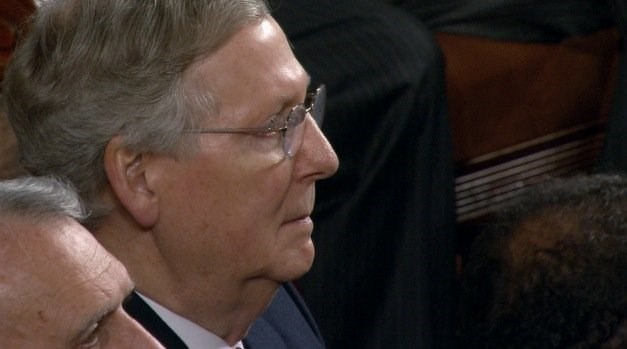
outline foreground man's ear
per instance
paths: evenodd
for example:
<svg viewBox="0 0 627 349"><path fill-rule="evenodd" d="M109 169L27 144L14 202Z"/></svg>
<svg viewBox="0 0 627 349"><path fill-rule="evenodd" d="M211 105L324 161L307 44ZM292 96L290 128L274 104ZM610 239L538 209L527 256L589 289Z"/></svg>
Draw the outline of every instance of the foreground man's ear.
<svg viewBox="0 0 627 349"><path fill-rule="evenodd" d="M146 154L132 151L124 145L122 136L118 135L111 139L105 148L104 161L104 168L112 190L120 203L139 225L145 228L151 227L156 223L158 216L158 199L150 186L147 174L148 169L147 162L150 160Z"/></svg>

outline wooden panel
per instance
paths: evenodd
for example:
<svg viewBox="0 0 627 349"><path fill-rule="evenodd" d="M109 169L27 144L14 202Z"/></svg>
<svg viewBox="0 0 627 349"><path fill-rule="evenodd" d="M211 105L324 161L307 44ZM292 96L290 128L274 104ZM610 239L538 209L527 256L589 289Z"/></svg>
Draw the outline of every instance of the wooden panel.
<svg viewBox="0 0 627 349"><path fill-rule="evenodd" d="M616 29L609 29L587 36L572 38L558 44L519 43L490 40L451 34L438 34L437 38L442 48L445 61L447 89L455 158L460 167L470 159L597 119L606 119L617 65L619 38Z"/></svg>
<svg viewBox="0 0 627 349"><path fill-rule="evenodd" d="M444 53L449 108L456 168L456 207L460 223L481 218L512 198L525 186L550 176L562 176L590 170L594 164L603 143L605 126L611 103L619 54L619 36L615 27L589 35L571 38L555 44L521 43L498 41L466 36L440 33L436 36Z"/></svg>
<svg viewBox="0 0 627 349"><path fill-rule="evenodd" d="M546 135L537 139L476 158L474 163L460 170L456 178L455 185L457 218L459 222L464 222L482 217L506 203L517 195L520 190L526 186L537 182L548 177L562 176L589 171L594 165L604 141L604 123L594 122L569 129Z"/></svg>

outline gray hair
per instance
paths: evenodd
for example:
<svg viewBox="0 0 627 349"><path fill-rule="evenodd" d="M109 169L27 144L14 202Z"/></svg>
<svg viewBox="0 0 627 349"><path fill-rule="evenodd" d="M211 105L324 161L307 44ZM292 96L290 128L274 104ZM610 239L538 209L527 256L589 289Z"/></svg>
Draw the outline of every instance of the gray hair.
<svg viewBox="0 0 627 349"><path fill-rule="evenodd" d="M49 218L64 217L70 217L82 222L86 218L86 212L77 194L73 189L70 184L53 177L33 177L27 176L13 179L0 181L0 213L5 214L22 216L38 220Z"/></svg>
<svg viewBox="0 0 627 349"><path fill-rule="evenodd" d="M6 72L3 89L7 114L17 135L21 162L32 174L66 176L75 186L95 219L110 210L101 202L100 195L107 181L103 166L103 155L107 144L115 135L122 135L125 146L134 151L170 154L180 153L184 149L193 149L195 143L185 144L180 131L198 124L201 116L217 111L218 106L211 94L210 81L201 81L193 75L195 63L215 52L238 30L244 26L269 16L268 4L263 0L49 0L42 3L28 28L28 32L12 55L12 61Z"/></svg>

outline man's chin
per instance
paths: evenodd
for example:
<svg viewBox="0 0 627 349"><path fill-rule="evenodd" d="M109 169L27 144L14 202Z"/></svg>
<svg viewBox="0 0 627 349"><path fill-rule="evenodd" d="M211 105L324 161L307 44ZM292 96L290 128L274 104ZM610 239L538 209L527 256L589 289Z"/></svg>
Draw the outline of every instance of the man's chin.
<svg viewBox="0 0 627 349"><path fill-rule="evenodd" d="M276 280L280 282L288 282L296 280L300 278L308 272L312 267L315 255L313 244L312 244L298 251L298 253L294 253L293 257L278 268L276 275Z"/></svg>

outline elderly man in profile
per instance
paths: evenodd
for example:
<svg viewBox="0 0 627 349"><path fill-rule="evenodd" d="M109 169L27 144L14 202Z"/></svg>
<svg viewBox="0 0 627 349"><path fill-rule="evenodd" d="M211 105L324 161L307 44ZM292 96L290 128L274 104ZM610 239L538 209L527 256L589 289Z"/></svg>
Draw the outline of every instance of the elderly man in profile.
<svg viewBox="0 0 627 349"><path fill-rule="evenodd" d="M163 348L145 330L122 309L122 302L131 292L133 285L123 265L109 254L75 219L84 218L83 209L76 194L56 179L24 177L0 182L0 278L0 348L55 348L62 349L73 348Z"/></svg>
<svg viewBox="0 0 627 349"><path fill-rule="evenodd" d="M165 0L155 1L53 0L44 2L29 28L29 33L14 52L4 82L7 112L17 137L23 166L33 173L66 176L78 190L92 214L88 224L97 239L126 266L138 291L127 310L168 348L323 348L316 324L289 282L308 272L314 257L311 214L314 203L316 181L331 176L338 168L338 158L316 123L322 116L325 101L324 86L309 87L309 76L293 55L287 39L262 0Z"/></svg>

